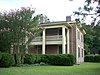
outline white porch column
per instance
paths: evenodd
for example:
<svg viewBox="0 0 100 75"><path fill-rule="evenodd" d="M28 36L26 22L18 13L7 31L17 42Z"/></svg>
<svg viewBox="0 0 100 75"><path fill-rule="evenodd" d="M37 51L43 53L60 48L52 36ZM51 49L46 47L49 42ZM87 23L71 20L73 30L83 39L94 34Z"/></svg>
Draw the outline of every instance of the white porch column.
<svg viewBox="0 0 100 75"><path fill-rule="evenodd" d="M69 54L70 53L69 48L69 42L70 44L69 37L69 29L67 29L67 54Z"/></svg>
<svg viewBox="0 0 100 75"><path fill-rule="evenodd" d="M62 27L62 54L66 54L66 49L65 42L66 44L65 32L65 27Z"/></svg>
<svg viewBox="0 0 100 75"><path fill-rule="evenodd" d="M45 28L43 31L42 42L42 54L45 54Z"/></svg>

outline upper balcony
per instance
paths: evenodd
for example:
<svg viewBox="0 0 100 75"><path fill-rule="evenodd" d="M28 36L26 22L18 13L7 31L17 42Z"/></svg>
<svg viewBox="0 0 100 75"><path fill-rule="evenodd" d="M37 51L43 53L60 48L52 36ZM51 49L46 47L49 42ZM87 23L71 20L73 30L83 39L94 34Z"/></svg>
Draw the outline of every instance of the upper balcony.
<svg viewBox="0 0 100 75"><path fill-rule="evenodd" d="M43 39L45 39L45 44L62 44L63 37L62 36L62 28L49 28L51 29L46 29L45 32L45 38L43 38L43 34L42 32L41 36L36 37L32 40L31 44L34 45L42 45L43 43ZM67 34L65 32L65 40L66 42L66 38Z"/></svg>
<svg viewBox="0 0 100 75"><path fill-rule="evenodd" d="M46 44L62 44L62 35L56 35L52 36L46 36L45 39ZM43 40L42 36L38 36L40 37L36 37L33 39L31 44L36 45L41 45L42 44L42 40Z"/></svg>

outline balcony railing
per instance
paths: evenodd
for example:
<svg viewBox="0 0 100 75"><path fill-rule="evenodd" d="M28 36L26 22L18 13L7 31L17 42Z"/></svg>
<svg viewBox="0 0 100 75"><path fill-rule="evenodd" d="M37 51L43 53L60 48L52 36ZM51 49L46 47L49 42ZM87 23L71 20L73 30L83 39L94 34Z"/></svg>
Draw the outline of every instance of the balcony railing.
<svg viewBox="0 0 100 75"><path fill-rule="evenodd" d="M31 41L35 42L38 42L42 41L42 37L41 36L40 37L36 37Z"/></svg>
<svg viewBox="0 0 100 75"><path fill-rule="evenodd" d="M46 41L61 41L62 39L62 35L55 35L53 36L47 36L45 37ZM41 42L42 40L42 36L40 37L35 37L33 40L33 42Z"/></svg>
<svg viewBox="0 0 100 75"><path fill-rule="evenodd" d="M46 36L46 41L58 41L62 40L62 35L56 35L52 36Z"/></svg>

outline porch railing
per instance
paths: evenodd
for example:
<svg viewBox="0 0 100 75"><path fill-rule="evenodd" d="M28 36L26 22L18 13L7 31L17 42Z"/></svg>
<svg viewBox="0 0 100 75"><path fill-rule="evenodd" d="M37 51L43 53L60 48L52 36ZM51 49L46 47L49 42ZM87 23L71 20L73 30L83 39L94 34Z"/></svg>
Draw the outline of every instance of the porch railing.
<svg viewBox="0 0 100 75"><path fill-rule="evenodd" d="M40 36L41 37L36 37L31 41L34 42L38 42L42 41L42 37Z"/></svg>
<svg viewBox="0 0 100 75"><path fill-rule="evenodd" d="M52 36L46 36L46 41L58 41L62 40L62 35L56 35Z"/></svg>
<svg viewBox="0 0 100 75"><path fill-rule="evenodd" d="M62 35L54 35L52 36L47 36L45 37L46 41L61 41L62 39ZM38 42L42 41L42 36L38 37L35 37L33 40L33 42Z"/></svg>

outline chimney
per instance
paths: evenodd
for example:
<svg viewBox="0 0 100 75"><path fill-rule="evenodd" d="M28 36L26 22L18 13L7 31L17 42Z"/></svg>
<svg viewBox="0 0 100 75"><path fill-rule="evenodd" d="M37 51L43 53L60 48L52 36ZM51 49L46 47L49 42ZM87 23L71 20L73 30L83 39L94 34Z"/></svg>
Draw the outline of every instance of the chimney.
<svg viewBox="0 0 100 75"><path fill-rule="evenodd" d="M45 18L42 13L40 16L40 23L45 23Z"/></svg>
<svg viewBox="0 0 100 75"><path fill-rule="evenodd" d="M43 14L40 14L40 23L43 23L44 19L44 18Z"/></svg>
<svg viewBox="0 0 100 75"><path fill-rule="evenodd" d="M66 20L67 22L71 22L71 16L66 16Z"/></svg>
<svg viewBox="0 0 100 75"><path fill-rule="evenodd" d="M45 23L49 23L50 21L47 16L46 16L42 14L40 14L39 17L39 23L41 24Z"/></svg>

